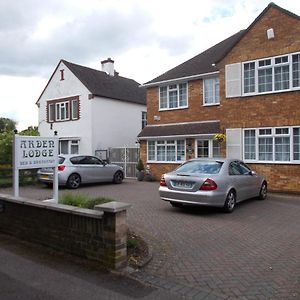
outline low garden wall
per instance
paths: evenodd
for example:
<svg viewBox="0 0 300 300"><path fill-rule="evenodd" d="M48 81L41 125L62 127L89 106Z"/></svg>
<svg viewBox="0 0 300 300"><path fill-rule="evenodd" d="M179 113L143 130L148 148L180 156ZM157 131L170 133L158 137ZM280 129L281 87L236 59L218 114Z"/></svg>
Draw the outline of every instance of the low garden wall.
<svg viewBox="0 0 300 300"><path fill-rule="evenodd" d="M83 209L76 207L22 198L16 198L11 196L0 194L0 232L6 233L27 241L36 243L62 251L98 261L104 266L116 270L127 266L127 234L126 211L131 205L119 202L111 202L95 206L95 210Z"/></svg>

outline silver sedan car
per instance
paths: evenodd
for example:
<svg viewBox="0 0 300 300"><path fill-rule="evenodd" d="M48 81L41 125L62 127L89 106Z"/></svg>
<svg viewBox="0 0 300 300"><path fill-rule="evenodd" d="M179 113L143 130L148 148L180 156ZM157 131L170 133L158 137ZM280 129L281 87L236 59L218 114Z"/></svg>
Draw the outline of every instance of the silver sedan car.
<svg viewBox="0 0 300 300"><path fill-rule="evenodd" d="M111 182L117 183L122 183L124 176L123 168L117 165L112 164L108 164L101 160L96 157L87 155L59 155L58 175L58 179L59 185L66 185L68 188L75 189L79 187L81 183ZM38 170L37 175L39 181L49 185L53 183L53 168L45 168Z"/></svg>
<svg viewBox="0 0 300 300"><path fill-rule="evenodd" d="M266 179L250 169L243 161L234 159L193 159L184 163L172 172L162 175L160 183L159 192L161 199L170 202L173 207L180 207L186 204L191 205L197 205L222 207L224 211L229 213L233 211L237 203L247 199L257 197L262 200L267 197L267 183Z"/></svg>

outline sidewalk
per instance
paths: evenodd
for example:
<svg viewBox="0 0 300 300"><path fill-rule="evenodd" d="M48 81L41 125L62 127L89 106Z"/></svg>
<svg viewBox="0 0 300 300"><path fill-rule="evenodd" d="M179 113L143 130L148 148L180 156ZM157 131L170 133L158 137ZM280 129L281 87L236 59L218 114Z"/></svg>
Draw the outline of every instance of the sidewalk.
<svg viewBox="0 0 300 300"><path fill-rule="evenodd" d="M61 300L68 299L77 300L87 299L91 300L96 299L110 299L171 299L181 299L176 295L148 286L142 284L134 280L112 274L96 266L97 263L87 261L76 257L63 254L45 248L20 241L6 235L0 234L0 299L10 300L25 299Z"/></svg>

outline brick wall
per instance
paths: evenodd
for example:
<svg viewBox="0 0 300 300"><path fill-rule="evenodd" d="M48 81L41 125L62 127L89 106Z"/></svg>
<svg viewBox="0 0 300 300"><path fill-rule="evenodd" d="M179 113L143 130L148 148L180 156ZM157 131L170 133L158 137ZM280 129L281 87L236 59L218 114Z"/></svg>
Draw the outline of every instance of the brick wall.
<svg viewBox="0 0 300 300"><path fill-rule="evenodd" d="M98 261L104 266L115 269L126 266L127 261L126 244L127 231L126 224L126 212L122 211L117 219L115 213L76 208L71 206L48 203L28 199L16 198L5 195L0 195L0 231L30 242L36 243L62 251Z"/></svg>
<svg viewBox="0 0 300 300"><path fill-rule="evenodd" d="M212 120L220 120L222 132L227 128L250 128L270 126L270 127L300 125L300 112L299 108L300 91L277 93L265 95L231 98L225 99L225 65L240 62L300 51L300 20L290 16L275 8L271 7L261 18L257 20L246 34L218 66L220 73L220 93L221 105L209 107L203 107L203 85L202 80L189 81L188 86L188 101L189 107L184 109L159 112L159 91L158 87L149 88L147 94L148 124L158 124ZM265 175L269 183L269 187L275 191L300 192L300 165L280 164L254 164L254 168L260 173ZM160 178L161 174L176 168L175 164L151 164L151 168L156 177ZM271 40L267 40L266 29L274 28L275 38ZM141 143L141 156L146 164L146 143ZM225 145L222 145L222 156L226 155ZM160 116L160 121L154 121L154 115Z"/></svg>

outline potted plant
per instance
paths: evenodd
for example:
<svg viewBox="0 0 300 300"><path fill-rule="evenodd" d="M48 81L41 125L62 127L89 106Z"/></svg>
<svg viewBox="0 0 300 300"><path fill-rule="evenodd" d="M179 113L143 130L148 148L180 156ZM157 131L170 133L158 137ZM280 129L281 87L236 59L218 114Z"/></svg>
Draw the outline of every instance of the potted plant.
<svg viewBox="0 0 300 300"><path fill-rule="evenodd" d="M216 134L214 137L214 139L221 143L225 141L226 141L226 135L221 133L220 134Z"/></svg>
<svg viewBox="0 0 300 300"><path fill-rule="evenodd" d="M137 171L137 180L139 181L143 181L145 173L144 170L145 170L143 162L140 158L139 160L136 167Z"/></svg>

